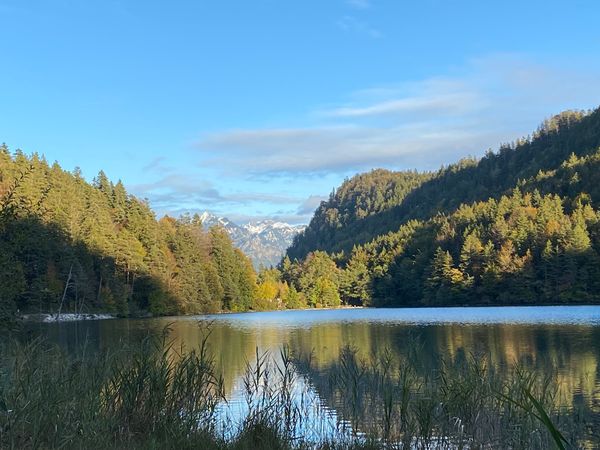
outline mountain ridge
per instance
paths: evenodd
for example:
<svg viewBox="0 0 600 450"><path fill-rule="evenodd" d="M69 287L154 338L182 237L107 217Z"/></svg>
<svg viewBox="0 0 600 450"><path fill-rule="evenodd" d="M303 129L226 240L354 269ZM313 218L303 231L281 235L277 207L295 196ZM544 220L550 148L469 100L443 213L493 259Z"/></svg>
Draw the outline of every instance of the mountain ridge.
<svg viewBox="0 0 600 450"><path fill-rule="evenodd" d="M286 222L267 219L249 221L245 223L238 224L224 217L205 211L199 217L205 229L217 225L223 227L228 233L234 245L248 255L252 260L255 268L275 266L278 264L296 235L305 229L306 225L292 225Z"/></svg>

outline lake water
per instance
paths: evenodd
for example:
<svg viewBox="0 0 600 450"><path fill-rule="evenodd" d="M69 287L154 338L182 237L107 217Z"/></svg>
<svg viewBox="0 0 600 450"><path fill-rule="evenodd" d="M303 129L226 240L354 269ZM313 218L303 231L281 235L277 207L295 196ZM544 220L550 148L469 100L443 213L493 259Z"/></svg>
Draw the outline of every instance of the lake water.
<svg viewBox="0 0 600 450"><path fill-rule="evenodd" d="M512 307L393 309L354 309L287 311L146 319L122 319L53 324L30 325L28 332L44 335L68 349L86 343L88 348L103 349L121 345L122 341L141 339L149 333L160 333L167 324L172 328L171 337L190 348L198 345L209 326L211 330L209 344L224 378L225 390L230 401L226 415L243 415L243 377L247 362L255 361L257 349L260 355L266 352L276 358L284 344L295 354L312 355L311 376L296 380L296 387L327 411L331 427L341 420L336 414L336 399L327 392L327 375L344 348L351 345L365 361L387 348L394 359L416 354L419 368L424 374L437 370L441 356L452 363L471 357L486 358L491 369L502 374L518 363L525 368L551 375L560 382L564 405L568 408L577 407L587 415L600 415L600 306L562 306L558 307Z"/></svg>

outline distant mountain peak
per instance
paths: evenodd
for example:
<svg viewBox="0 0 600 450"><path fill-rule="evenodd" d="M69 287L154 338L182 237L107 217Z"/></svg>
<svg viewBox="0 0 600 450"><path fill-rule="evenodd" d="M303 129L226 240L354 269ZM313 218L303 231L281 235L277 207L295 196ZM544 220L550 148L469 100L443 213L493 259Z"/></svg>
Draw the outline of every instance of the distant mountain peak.
<svg viewBox="0 0 600 450"><path fill-rule="evenodd" d="M292 225L285 222L268 219L255 220L239 225L224 217L205 211L200 216L203 226L207 228L217 225L222 226L229 234L234 244L251 258L255 267L263 266L268 267L277 265L287 249L291 244L296 234L306 229L306 225Z"/></svg>
<svg viewBox="0 0 600 450"><path fill-rule="evenodd" d="M212 214L207 211L204 211L200 216L202 223L207 223L207 222L217 218L218 217Z"/></svg>
<svg viewBox="0 0 600 450"><path fill-rule="evenodd" d="M224 217L220 217L216 215L209 212L205 211L200 216L201 221L204 226L208 228L208 227L216 225L220 225L224 226L231 225L236 225L228 219Z"/></svg>

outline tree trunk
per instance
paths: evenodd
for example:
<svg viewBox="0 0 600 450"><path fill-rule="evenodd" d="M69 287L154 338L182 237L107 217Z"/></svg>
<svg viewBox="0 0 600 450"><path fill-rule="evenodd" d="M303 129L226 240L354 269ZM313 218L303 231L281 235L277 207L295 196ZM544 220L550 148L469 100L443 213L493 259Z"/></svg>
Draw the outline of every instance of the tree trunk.
<svg viewBox="0 0 600 450"><path fill-rule="evenodd" d="M64 302L67 292L72 275L72 265L71 265L68 277L63 294L56 318L56 321L58 321L60 317L61 312Z"/></svg>
<svg viewBox="0 0 600 450"><path fill-rule="evenodd" d="M99 286L98 285L97 298L97 305L99 305L100 301L101 288L102 284L102 275L100 275Z"/></svg>

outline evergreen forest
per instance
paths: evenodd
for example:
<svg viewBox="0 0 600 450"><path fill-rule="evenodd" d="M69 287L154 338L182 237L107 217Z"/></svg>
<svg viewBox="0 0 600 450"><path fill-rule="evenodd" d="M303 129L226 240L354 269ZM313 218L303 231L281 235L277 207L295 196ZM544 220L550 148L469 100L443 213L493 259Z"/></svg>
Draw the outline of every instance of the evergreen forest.
<svg viewBox="0 0 600 450"><path fill-rule="evenodd" d="M467 158L433 173L395 172L379 169L348 179L319 206L305 232L297 236L280 266L282 279L303 292L309 300L317 295L347 304L369 306L406 306L552 304L599 302L600 295L600 109L592 111L566 111L545 121L533 135L502 145L497 152L489 150L482 159Z"/></svg>
<svg viewBox="0 0 600 450"><path fill-rule="evenodd" d="M374 170L349 178L318 207L307 229L297 236L278 267L264 268L256 273L247 257L234 247L225 229L216 226L205 230L198 215L157 218L148 202L129 194L120 180L115 183L101 170L90 184L77 169L69 173L57 163L49 164L42 156L0 146L0 292L2 321L12 321L20 314L35 312L111 312L119 316L195 314L209 312L340 306L416 306L592 303L600 300L600 108L591 112L567 111L547 120L532 135L503 146L479 159L467 158L434 172Z"/></svg>

